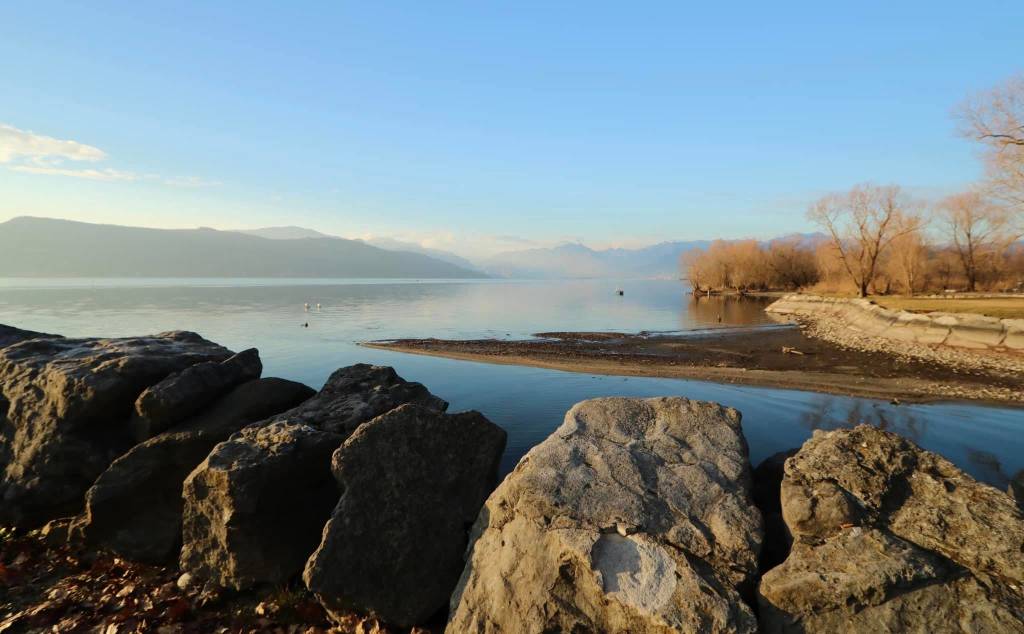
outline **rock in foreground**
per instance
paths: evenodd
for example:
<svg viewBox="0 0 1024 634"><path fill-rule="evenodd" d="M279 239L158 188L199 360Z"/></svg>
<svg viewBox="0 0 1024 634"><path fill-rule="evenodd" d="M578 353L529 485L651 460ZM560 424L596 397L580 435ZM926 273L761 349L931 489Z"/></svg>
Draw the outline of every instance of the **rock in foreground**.
<svg viewBox="0 0 1024 634"><path fill-rule="evenodd" d="M117 456L134 444L127 429L134 401L143 390L170 375L197 363L225 360L232 352L191 332L171 332L153 336L115 339L91 339L35 338L0 349L0 389L9 404L2 442L7 462L0 478L0 522L26 527L38 526L52 519L77 513L82 508L84 492Z"/></svg>
<svg viewBox="0 0 1024 634"><path fill-rule="evenodd" d="M404 405L363 425L333 454L332 470L343 494L323 532L323 542L307 563L304 578L309 589L316 593L331 614L358 611L373 614L394 625L409 626L422 623L445 607L463 568L469 528L494 485L507 434L476 411L449 415L414 405Z"/></svg>
<svg viewBox="0 0 1024 634"><path fill-rule="evenodd" d="M752 503L750 470L738 412L718 405L679 398L643 399L608 398L582 402L568 411L564 424L526 456L486 502L475 524L469 560L452 599L448 632L746 632L756 631L756 618L741 596L754 584L762 535L760 515Z"/></svg>
<svg viewBox="0 0 1024 634"><path fill-rule="evenodd" d="M262 372L262 364L257 350L252 348L241 352L221 362L209 362L196 364L172 375L155 385L147 388L135 402L136 417L132 421L133 432L137 441L141 442L196 414L235 387L247 381L259 378Z"/></svg>
<svg viewBox="0 0 1024 634"><path fill-rule="evenodd" d="M129 559L151 562L176 560L181 547L182 493L184 479L207 457L213 447L247 425L293 407L316 393L306 385L275 378L266 378L247 382L234 389L204 412L166 432L136 446L113 462L86 494L86 510L82 527L88 540Z"/></svg>
<svg viewBox="0 0 1024 634"><path fill-rule="evenodd" d="M208 458L185 480L184 497L182 569L223 586L240 589L261 583L280 583L303 571L304 564L320 542L322 530L341 495L331 472L331 455L359 425L404 403L412 403L441 412L448 406L419 383L405 382L392 368L359 364L335 371L317 395L293 409L248 427L213 449Z"/></svg>
<svg viewBox="0 0 1024 634"><path fill-rule="evenodd" d="M1024 631L1024 517L1012 499L1000 491L975 481L944 459L892 434L863 424L851 430L817 432L786 465L782 489L782 514L795 540L787 561L765 574L760 585L761 620L765 632L990 631Z"/></svg>
<svg viewBox="0 0 1024 634"><path fill-rule="evenodd" d="M284 583L301 570L307 558L316 548L322 528L339 498L337 488L330 474L330 456L343 440L339 435L298 423L280 421L265 425L252 425L220 444L184 482L183 542L180 563L182 569L195 577L240 590L262 583Z"/></svg>

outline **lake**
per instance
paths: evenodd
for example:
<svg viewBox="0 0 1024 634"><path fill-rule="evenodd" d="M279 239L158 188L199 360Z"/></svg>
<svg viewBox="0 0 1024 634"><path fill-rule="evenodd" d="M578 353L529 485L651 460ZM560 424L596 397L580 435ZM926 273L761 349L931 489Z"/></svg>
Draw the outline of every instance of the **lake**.
<svg viewBox="0 0 1024 634"><path fill-rule="evenodd" d="M522 338L536 332L561 330L670 331L768 324L761 300L717 297L694 299L682 283L673 281L520 281L498 280L438 281L397 280L165 279L0 279L0 323L70 336L128 336L177 329L192 330L235 350L259 347L266 375L298 380L318 388L335 368L359 362L393 365L405 379L419 381L451 404L450 411L477 409L510 433L502 465L503 474L512 468L521 456L560 424L567 409L577 401L602 396L677 396L716 401L740 410L753 465L772 453L800 445L815 429L829 429L866 422L891 430L947 457L974 477L1005 490L1009 478L1024 468L1024 410L951 403L894 406L886 402L788 390L749 387L688 380L602 376L426 357L358 347L358 341L406 337L471 338Z"/></svg>

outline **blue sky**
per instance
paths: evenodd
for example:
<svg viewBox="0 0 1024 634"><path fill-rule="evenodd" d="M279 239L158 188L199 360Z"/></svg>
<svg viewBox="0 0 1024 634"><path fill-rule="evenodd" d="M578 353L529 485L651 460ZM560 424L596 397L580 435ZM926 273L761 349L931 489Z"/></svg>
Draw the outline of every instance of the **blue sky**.
<svg viewBox="0 0 1024 634"><path fill-rule="evenodd" d="M35 0L0 3L0 127L0 219L26 214L148 226L241 228L294 223L345 236L390 235L469 253L577 239L599 246L717 237L763 237L809 229L803 214L813 197L863 181L894 182L927 196L964 188L981 173L974 147L956 135L951 111L961 100L1024 69L1024 2L832 3L783 3L427 2L352 3L62 2Z"/></svg>

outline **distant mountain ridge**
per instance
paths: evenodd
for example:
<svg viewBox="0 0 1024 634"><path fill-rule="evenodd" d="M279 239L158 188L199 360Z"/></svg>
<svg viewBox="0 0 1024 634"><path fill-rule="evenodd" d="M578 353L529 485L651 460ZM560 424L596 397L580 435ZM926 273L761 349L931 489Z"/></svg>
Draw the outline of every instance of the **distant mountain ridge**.
<svg viewBox="0 0 1024 634"><path fill-rule="evenodd" d="M404 251L426 255L471 270L478 270L477 265L465 258L447 251L422 246L416 243L383 237L376 237L363 240L363 242L382 249L396 251Z"/></svg>
<svg viewBox="0 0 1024 634"><path fill-rule="evenodd" d="M239 232L208 229L169 230L97 224L45 218L19 217L0 224L0 276L23 277L271 277L404 278L473 278L486 277L480 273L418 253L383 250L360 241L331 237L297 237L293 239L271 239Z"/></svg>
<svg viewBox="0 0 1024 634"><path fill-rule="evenodd" d="M302 227L289 225L290 226L280 226L268 227L246 230L235 230L236 232L268 239L284 239L289 240L293 239L316 238L332 238L339 237L322 233L315 230Z"/></svg>
<svg viewBox="0 0 1024 634"><path fill-rule="evenodd" d="M631 277L675 279L679 277L679 258L685 252L710 245L709 240L665 242L638 249L617 248L598 250L576 243L565 244L550 248L539 248L501 253L480 263L485 272L506 277L522 277L543 278L562 277L585 278Z"/></svg>
<svg viewBox="0 0 1024 634"><path fill-rule="evenodd" d="M570 243L548 248L537 248L501 253L480 262L481 270L500 277L552 278L562 277L579 278L650 278L677 279L681 276L680 259L682 255L695 249L706 249L712 244L713 240L693 240L689 241L668 241L636 249L616 248L596 250L579 243ZM803 246L813 247L828 238L822 233L788 234L761 243L767 243L776 240L792 240Z"/></svg>

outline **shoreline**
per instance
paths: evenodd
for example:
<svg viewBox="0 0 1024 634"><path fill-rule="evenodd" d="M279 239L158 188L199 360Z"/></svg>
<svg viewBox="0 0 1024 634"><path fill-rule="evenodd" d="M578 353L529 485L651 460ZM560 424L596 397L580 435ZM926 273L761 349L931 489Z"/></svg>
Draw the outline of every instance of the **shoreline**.
<svg viewBox="0 0 1024 634"><path fill-rule="evenodd" d="M966 370L883 353L851 349L805 335L801 328L785 328L723 329L683 335L561 332L536 334L534 339L506 340L490 339L468 340L410 339L358 342L361 347L404 353L502 365L515 365L590 374L695 380L769 388L819 392L844 396L922 403L965 401L1001 407L1024 407L1024 385L1020 379L972 368Z"/></svg>

